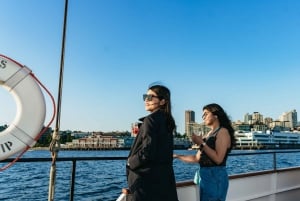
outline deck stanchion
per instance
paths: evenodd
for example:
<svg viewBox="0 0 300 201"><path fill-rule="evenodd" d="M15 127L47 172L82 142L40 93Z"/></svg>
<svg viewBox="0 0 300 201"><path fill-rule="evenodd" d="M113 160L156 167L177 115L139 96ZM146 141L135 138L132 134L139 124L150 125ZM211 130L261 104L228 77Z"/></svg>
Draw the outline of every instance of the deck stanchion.
<svg viewBox="0 0 300 201"><path fill-rule="evenodd" d="M273 166L275 171L277 169L277 165L275 164L277 164L276 157L276 152L274 152L273 155Z"/></svg>
<svg viewBox="0 0 300 201"><path fill-rule="evenodd" d="M52 140L49 147L51 152L52 162L51 168L50 171L49 188L48 197L48 201L53 201L54 199L55 186L56 170L56 160L58 156L58 152L60 148L60 136L59 132L60 124L61 104L62 94L64 63L65 42L66 35L67 19L68 4L68 0L65 0L64 18L63 25L62 47L61 51L60 70L59 84L57 106L56 126L52 136Z"/></svg>
<svg viewBox="0 0 300 201"><path fill-rule="evenodd" d="M76 159L74 160L72 160L72 168L71 179L70 194L70 201L73 201L74 199L74 192L75 184L76 168Z"/></svg>

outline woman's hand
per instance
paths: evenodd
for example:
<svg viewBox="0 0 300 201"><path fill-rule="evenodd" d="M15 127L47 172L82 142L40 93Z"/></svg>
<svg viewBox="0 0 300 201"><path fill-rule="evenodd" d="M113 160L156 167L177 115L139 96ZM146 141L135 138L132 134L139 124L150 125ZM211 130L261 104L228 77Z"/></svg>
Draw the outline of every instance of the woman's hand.
<svg viewBox="0 0 300 201"><path fill-rule="evenodd" d="M193 133L191 138L194 143L198 145L202 144L204 142L201 136L198 136L194 134Z"/></svg>

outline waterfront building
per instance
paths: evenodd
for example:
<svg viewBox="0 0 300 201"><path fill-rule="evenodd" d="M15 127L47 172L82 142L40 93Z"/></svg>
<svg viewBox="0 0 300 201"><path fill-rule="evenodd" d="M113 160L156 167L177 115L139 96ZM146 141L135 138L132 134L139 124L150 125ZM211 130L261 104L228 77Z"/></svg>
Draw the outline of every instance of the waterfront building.
<svg viewBox="0 0 300 201"><path fill-rule="evenodd" d="M193 131L193 127L194 127L196 122L195 121L195 112L191 110L186 110L185 113L185 132L187 136L187 137L191 137L191 135Z"/></svg>
<svg viewBox="0 0 300 201"><path fill-rule="evenodd" d="M265 122L263 120L263 115L262 115L258 112L253 112L253 114L246 113L244 116L244 123L253 124L257 124Z"/></svg>
<svg viewBox="0 0 300 201"><path fill-rule="evenodd" d="M191 110L187 110L186 112L185 110L185 121L186 123L195 122L195 112Z"/></svg>
<svg viewBox="0 0 300 201"><path fill-rule="evenodd" d="M271 117L268 117L264 118L264 124L268 126L269 127L270 127L272 122L273 122L273 119Z"/></svg>
<svg viewBox="0 0 300 201"><path fill-rule="evenodd" d="M244 123L249 124L251 124L252 120L252 115L248 113L247 112L244 116Z"/></svg>
<svg viewBox="0 0 300 201"><path fill-rule="evenodd" d="M252 115L252 122L250 123L254 124L263 123L263 115L262 115L258 112L254 112Z"/></svg>
<svg viewBox="0 0 300 201"><path fill-rule="evenodd" d="M92 150L99 150L103 149L104 150L125 149L130 149L135 139L135 137L127 135L126 136L118 135L100 135L96 134L98 135L91 135L87 137L75 139L72 140L72 142L67 142L66 144L62 144L61 148L63 149ZM174 149L187 149L190 147L191 143L189 140L181 138L174 138Z"/></svg>
<svg viewBox="0 0 300 201"><path fill-rule="evenodd" d="M116 137L110 136L105 136L97 135L95 136L91 136L83 138L76 139L72 140L72 143L68 143L68 148L77 149L113 149L118 148L118 140Z"/></svg>
<svg viewBox="0 0 300 201"><path fill-rule="evenodd" d="M287 127L291 129L295 129L297 126L297 113L295 109L294 110L287 112L285 112L279 117L280 121L285 122L285 125L283 126Z"/></svg>
<svg viewBox="0 0 300 201"><path fill-rule="evenodd" d="M188 139L189 137L190 139L193 133L197 134L201 132L201 128L200 124L199 124L195 122L188 122L190 123L186 123L186 128L185 128Z"/></svg>

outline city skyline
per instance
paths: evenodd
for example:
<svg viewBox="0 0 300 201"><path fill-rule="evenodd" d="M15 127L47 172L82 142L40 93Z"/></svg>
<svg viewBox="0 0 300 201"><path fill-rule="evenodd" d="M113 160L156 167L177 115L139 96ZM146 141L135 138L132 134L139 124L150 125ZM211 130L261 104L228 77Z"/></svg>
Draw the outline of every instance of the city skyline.
<svg viewBox="0 0 300 201"><path fill-rule="evenodd" d="M244 113L244 116L242 118L238 119L231 119L232 122L242 121L243 123L245 116L245 115L250 114L250 115L256 113L258 113L264 116L264 118L271 118L275 121L279 120L283 114L284 115L286 113L287 113L291 112L295 110L296 112L298 111L294 109L290 109L292 110L281 112L283 113L276 118L263 114L260 112L259 111L249 112ZM191 110L186 110L185 112L189 111L193 111L195 114L194 113L195 117L197 113L195 111ZM200 121L194 121L200 123L198 122L203 121L202 118L202 117L199 119L201 119ZM298 112L297 114L297 120L298 118ZM200 111L201 115L203 114ZM196 116L195 119L196 120Z"/></svg>

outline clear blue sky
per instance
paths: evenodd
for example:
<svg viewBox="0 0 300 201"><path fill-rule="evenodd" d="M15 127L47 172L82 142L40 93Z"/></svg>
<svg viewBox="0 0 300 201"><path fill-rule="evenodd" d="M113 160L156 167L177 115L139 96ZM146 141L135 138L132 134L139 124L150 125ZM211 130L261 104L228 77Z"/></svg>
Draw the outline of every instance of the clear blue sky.
<svg viewBox="0 0 300 201"><path fill-rule="evenodd" d="M300 113L300 0L228 0L224 1L208 0L188 1L176 0L69 0L62 106L60 130L105 131L119 131L130 130L130 125L140 117L148 114L144 109L142 97L150 83L160 81L171 89L173 113L180 133L184 133L184 110L194 110L196 114L196 121L201 122L202 107L206 104L215 102L223 106L233 121L242 120L245 113L259 112L266 117L278 118L282 113L295 109ZM64 0L43 1L39 0L0 0L1 6L0 16L1 22L0 53L10 57L31 68L36 76L45 84L57 101L62 35ZM15 113L14 100L2 87L0 91L1 105L0 124L9 123L14 119ZM47 97L47 122L52 110Z"/></svg>

